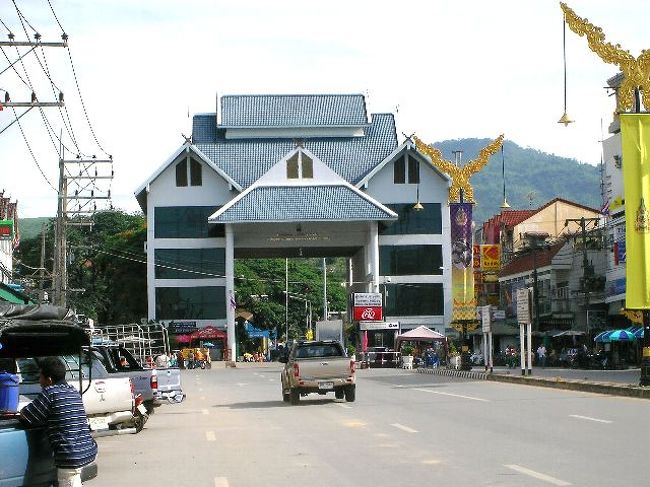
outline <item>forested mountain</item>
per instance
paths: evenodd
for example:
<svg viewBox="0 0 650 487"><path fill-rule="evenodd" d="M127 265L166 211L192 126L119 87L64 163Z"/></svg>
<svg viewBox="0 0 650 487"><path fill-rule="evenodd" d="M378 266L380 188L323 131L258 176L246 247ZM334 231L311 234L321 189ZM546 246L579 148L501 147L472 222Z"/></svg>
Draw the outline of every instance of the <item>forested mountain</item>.
<svg viewBox="0 0 650 487"><path fill-rule="evenodd" d="M505 141L503 153L505 162L505 173L507 200L513 209L521 209L536 208L557 197L561 197L597 209L601 208L600 172L598 167L575 160L548 154L532 148L523 148L510 141ZM474 221L482 222L499 212L503 197L502 156L500 151L491 157L487 165L470 179L475 191ZM481 150L490 143L491 139L476 139L469 138L436 142L432 144L441 151L445 159L454 161L453 150L463 150L462 161L465 163L476 158Z"/></svg>

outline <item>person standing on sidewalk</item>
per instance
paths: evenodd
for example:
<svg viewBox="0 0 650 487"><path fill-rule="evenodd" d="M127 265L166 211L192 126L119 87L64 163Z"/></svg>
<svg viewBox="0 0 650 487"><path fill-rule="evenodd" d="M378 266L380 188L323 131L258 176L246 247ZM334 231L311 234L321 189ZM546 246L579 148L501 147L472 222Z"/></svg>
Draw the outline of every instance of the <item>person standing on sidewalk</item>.
<svg viewBox="0 0 650 487"><path fill-rule="evenodd" d="M538 359L538 363L540 367L545 367L546 359L546 350L545 346L542 344L538 347L537 351Z"/></svg>
<svg viewBox="0 0 650 487"><path fill-rule="evenodd" d="M46 429L48 439L54 454L54 461L57 468L57 478L59 487L82 487L81 476L82 468L95 460L97 453L97 444L91 436L81 396L78 391L65 381L66 367L59 357L44 357L38 361L40 370L39 382L43 391L30 403L20 411L20 421L31 426L43 425Z"/></svg>

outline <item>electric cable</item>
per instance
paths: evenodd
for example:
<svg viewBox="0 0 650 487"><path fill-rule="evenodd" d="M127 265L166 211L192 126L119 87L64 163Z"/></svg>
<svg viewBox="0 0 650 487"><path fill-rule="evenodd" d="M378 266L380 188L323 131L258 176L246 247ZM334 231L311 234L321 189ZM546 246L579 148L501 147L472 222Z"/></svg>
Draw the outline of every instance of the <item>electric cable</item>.
<svg viewBox="0 0 650 487"><path fill-rule="evenodd" d="M22 125L19 120L19 117L17 116L15 108L12 107L16 121L19 127L24 140L26 144L30 154L33 160L41 174L49 186L56 192L56 189L49 180L43 171L40 165L37 160L29 142L23 129Z"/></svg>

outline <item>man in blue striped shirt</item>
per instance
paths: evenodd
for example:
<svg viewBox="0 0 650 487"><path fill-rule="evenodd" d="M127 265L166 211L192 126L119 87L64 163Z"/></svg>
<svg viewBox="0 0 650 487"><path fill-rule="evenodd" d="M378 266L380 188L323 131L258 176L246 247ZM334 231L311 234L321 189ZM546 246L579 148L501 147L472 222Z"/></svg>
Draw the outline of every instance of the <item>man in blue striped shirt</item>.
<svg viewBox="0 0 650 487"><path fill-rule="evenodd" d="M81 471L82 467L92 462L97 454L97 444L91 436L81 396L78 391L65 381L66 367L59 357L45 357L39 360L40 374L39 382L43 390L33 401L21 410L21 420L25 423L32 426L41 425L45 426L49 441L54 454L54 460L57 467L57 479L60 487L81 487Z"/></svg>

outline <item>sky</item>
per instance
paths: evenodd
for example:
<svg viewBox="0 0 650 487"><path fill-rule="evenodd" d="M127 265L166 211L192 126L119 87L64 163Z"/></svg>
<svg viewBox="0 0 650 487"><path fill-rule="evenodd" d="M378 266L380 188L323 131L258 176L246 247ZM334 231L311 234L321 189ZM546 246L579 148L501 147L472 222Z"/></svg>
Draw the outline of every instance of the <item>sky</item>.
<svg viewBox="0 0 650 487"><path fill-rule="evenodd" d="M575 122L567 127L557 123L564 110L563 14L556 0L403 0L399 2L368 0L315 2L286 0L48 0L0 0L0 40L7 40L7 27L20 40L27 40L15 8L21 11L30 38L38 30L44 43L60 41L61 25L69 38L69 49L51 47L38 50L40 65L33 53L14 65L21 78L7 66L16 59L16 48L4 47L0 55L0 90L9 91L12 102L28 100L33 87L40 101L52 101L60 90L65 94L66 109L48 108L31 110L0 135L0 190L18 202L19 217L55 216L57 204L59 134L68 150L102 158L112 155L114 175L110 190L114 207L132 213L140 210L133 194L190 135L192 114L215 112L217 96L238 94L365 93L370 113L395 112L399 138L413 133L427 142L466 138L495 138L501 133L518 145L596 165L601 160L601 140L606 137L615 103L603 86L618 71L589 50L586 40L566 29L567 85L567 113ZM650 45L647 27L650 5L646 0L568 0L568 4L578 15L603 28L607 41L620 44L635 56ZM0 132L16 119L13 109L0 110ZM106 180L98 183L97 194L106 189ZM44 70L56 86L54 94ZM47 123L56 136L48 136Z"/></svg>

